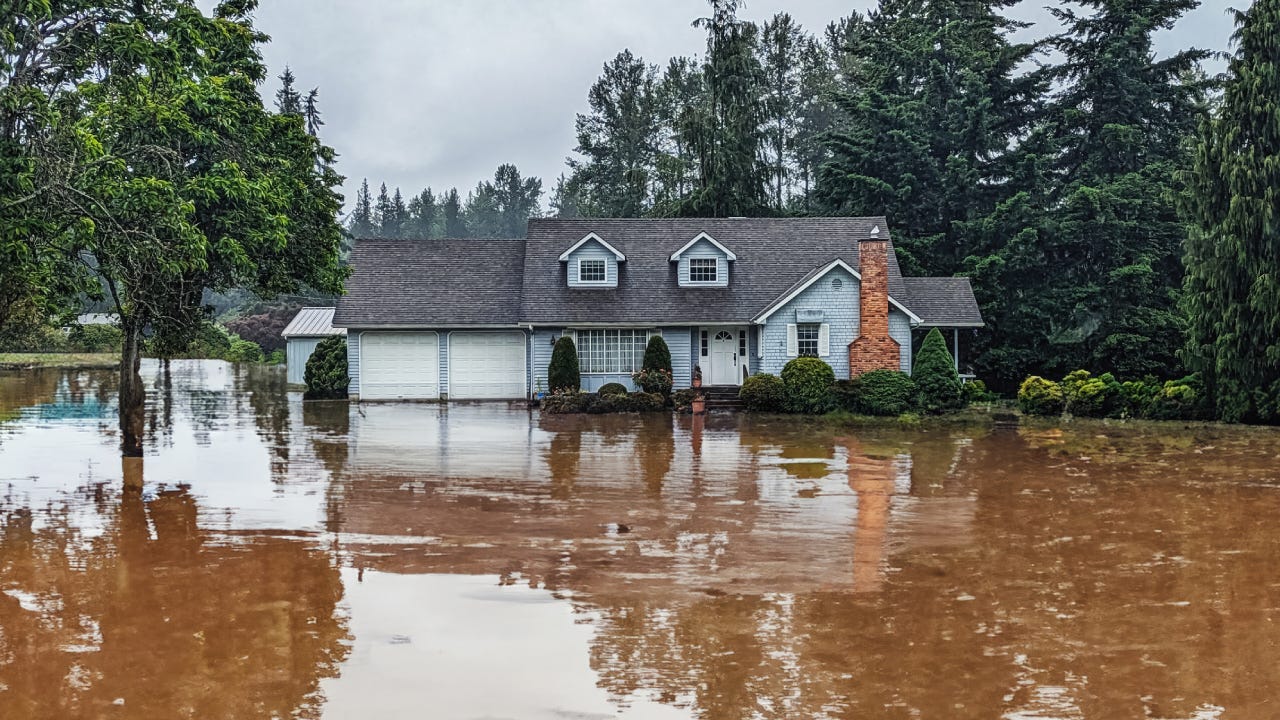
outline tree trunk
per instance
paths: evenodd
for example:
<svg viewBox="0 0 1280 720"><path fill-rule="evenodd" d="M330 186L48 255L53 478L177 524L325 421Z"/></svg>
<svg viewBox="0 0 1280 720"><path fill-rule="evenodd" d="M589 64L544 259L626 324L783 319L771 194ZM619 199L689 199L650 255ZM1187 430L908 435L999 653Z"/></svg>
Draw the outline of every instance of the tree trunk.
<svg viewBox="0 0 1280 720"><path fill-rule="evenodd" d="M141 348L142 333L139 323L127 321L122 324L123 338L120 373L119 406L119 421L121 436L121 452L124 457L141 457L143 453L145 390L140 372Z"/></svg>

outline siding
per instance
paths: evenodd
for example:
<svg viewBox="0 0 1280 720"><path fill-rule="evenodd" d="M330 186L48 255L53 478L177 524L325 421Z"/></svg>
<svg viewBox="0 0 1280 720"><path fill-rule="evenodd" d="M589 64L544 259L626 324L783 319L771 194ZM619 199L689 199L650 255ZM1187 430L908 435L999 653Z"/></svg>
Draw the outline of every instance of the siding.
<svg viewBox="0 0 1280 720"><path fill-rule="evenodd" d="M686 327L662 327L660 332L669 349L672 360L673 389L679 389L691 387L692 367L692 354L690 348L691 340L694 329Z"/></svg>
<svg viewBox="0 0 1280 720"><path fill-rule="evenodd" d="M699 241L685 251L678 260L678 271L679 285L697 287L727 287L729 283L729 262L723 252L709 241L704 239ZM689 258L713 258L717 260L717 281L713 283L701 283L691 284L689 280Z"/></svg>
<svg viewBox="0 0 1280 720"><path fill-rule="evenodd" d="M305 365L322 338L316 337L296 337L288 339L286 351L287 382L291 384L304 384Z"/></svg>
<svg viewBox="0 0 1280 720"><path fill-rule="evenodd" d="M825 275L786 305L772 315L763 329L763 358L757 371L778 374L791 358L787 356L787 324L796 323L796 309L822 309L824 322L830 326L830 355L822 359L831 365L838 379L849 378L848 346L857 336L860 319L859 310L859 296L860 284L854 276L842 268L837 267ZM837 278L841 280L841 290L832 289L832 281Z"/></svg>
<svg viewBox="0 0 1280 720"><path fill-rule="evenodd" d="M618 263L614 255L598 243L593 240L586 243L571 253L567 260L567 282L570 287L589 288L616 288L618 283ZM605 261L606 275L606 284L582 284L578 278L578 260L585 259L601 259Z"/></svg>
<svg viewBox="0 0 1280 720"><path fill-rule="evenodd" d="M901 349L900 356L901 368L904 372L911 373L913 359L912 344L912 332L908 316L900 310L891 307L889 318L889 335L899 342Z"/></svg>
<svg viewBox="0 0 1280 720"><path fill-rule="evenodd" d="M558 328L553 329L537 328L532 335L532 351L530 355L532 365L531 386L533 392L549 392L547 377L552 351L552 343L563 334L563 330Z"/></svg>
<svg viewBox="0 0 1280 720"><path fill-rule="evenodd" d="M350 383L348 389L349 396L358 399L360 392L360 331L352 329L347 332L348 363Z"/></svg>

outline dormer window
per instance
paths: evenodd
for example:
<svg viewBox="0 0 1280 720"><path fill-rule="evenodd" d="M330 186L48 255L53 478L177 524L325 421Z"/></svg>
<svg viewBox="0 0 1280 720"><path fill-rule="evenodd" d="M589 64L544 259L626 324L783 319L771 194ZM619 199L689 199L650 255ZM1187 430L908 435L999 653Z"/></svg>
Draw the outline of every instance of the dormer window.
<svg viewBox="0 0 1280 720"><path fill-rule="evenodd" d="M718 259L714 258L689 258L689 279L691 283L715 283L718 279Z"/></svg>
<svg viewBox="0 0 1280 720"><path fill-rule="evenodd" d="M578 277L579 281L585 284L592 283L605 283L607 280L607 268L605 259L580 258L578 262Z"/></svg>

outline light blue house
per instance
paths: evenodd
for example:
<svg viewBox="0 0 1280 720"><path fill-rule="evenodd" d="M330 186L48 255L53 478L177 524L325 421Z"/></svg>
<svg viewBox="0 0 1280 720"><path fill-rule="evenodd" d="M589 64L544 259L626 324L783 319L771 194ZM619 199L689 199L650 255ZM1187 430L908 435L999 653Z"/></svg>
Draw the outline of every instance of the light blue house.
<svg viewBox="0 0 1280 720"><path fill-rule="evenodd" d="M515 399L547 390L547 370L554 341L567 334L576 341L584 389L595 389L611 381L631 386L649 338L659 334L671 349L675 387L688 387L696 366L707 385L734 386L758 371L777 374L790 359L805 355L823 358L841 378L878 366L911 370L913 329L939 327L957 330L983 324L967 278L902 278L884 217L783 219L532 220L525 240L364 240L356 243L347 295L340 300L333 325L347 329L353 396L362 399Z"/></svg>

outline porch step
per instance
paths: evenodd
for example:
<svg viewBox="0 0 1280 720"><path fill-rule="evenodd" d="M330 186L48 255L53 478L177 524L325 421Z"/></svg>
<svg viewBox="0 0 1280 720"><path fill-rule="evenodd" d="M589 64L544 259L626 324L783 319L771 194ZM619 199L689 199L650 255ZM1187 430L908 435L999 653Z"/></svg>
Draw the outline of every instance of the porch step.
<svg viewBox="0 0 1280 720"><path fill-rule="evenodd" d="M715 400L729 400L738 401L740 387L736 386L703 386L704 395L708 401Z"/></svg>

